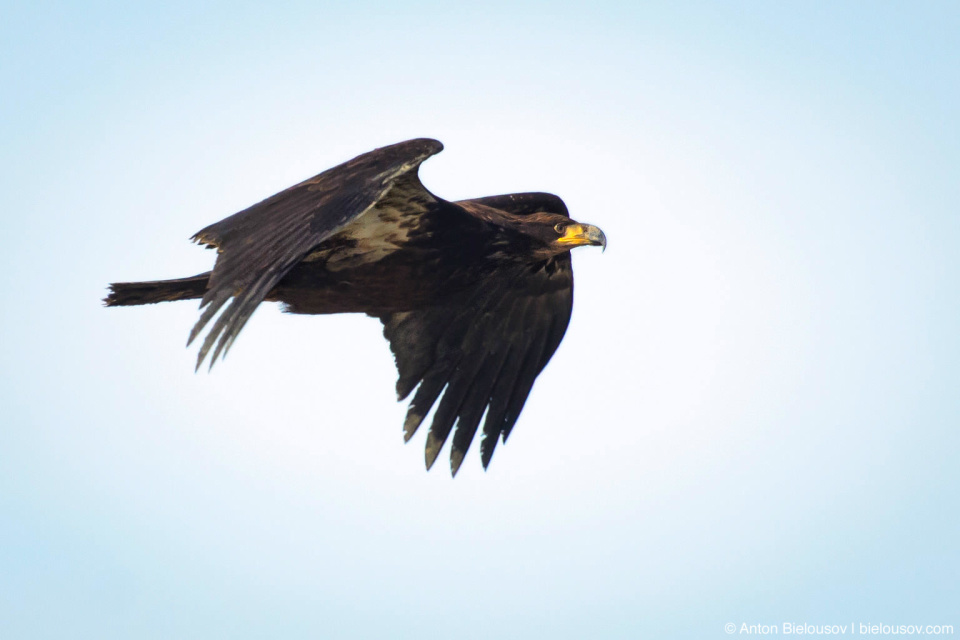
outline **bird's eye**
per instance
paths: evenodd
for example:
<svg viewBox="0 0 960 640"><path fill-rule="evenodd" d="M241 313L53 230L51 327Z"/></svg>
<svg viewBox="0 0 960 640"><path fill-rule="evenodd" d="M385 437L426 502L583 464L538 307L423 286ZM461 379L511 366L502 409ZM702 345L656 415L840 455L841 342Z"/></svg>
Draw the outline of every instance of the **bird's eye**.
<svg viewBox="0 0 960 640"><path fill-rule="evenodd" d="M566 225L562 223L557 223L554 228L557 233L562 235L566 229Z"/></svg>

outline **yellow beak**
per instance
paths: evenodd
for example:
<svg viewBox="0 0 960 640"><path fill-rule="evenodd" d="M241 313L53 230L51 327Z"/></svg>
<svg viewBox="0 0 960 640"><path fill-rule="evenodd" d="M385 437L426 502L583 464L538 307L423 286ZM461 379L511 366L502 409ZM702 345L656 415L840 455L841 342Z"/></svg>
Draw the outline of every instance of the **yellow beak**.
<svg viewBox="0 0 960 640"><path fill-rule="evenodd" d="M584 224L570 224L566 228L562 237L558 238L556 242L559 244L572 247L587 245L602 246L605 251L606 245L606 239L602 230L595 226Z"/></svg>

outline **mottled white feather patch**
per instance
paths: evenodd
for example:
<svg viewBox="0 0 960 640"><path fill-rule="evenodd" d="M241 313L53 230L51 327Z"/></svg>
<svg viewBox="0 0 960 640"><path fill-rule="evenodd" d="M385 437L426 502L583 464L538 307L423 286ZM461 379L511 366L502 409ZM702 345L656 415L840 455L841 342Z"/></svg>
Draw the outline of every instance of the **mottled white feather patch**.
<svg viewBox="0 0 960 640"><path fill-rule="evenodd" d="M334 271L354 268L381 260L404 246L409 240L413 232L419 229L423 215L436 200L424 189L415 175L408 175L399 179L374 206L370 207L322 246L308 255L303 261L325 260L327 269Z"/></svg>

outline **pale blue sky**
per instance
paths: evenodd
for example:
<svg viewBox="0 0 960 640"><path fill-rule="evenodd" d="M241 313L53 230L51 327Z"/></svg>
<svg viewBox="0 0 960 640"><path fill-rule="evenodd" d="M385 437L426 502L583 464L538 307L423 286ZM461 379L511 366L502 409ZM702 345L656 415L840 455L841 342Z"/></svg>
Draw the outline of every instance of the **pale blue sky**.
<svg viewBox="0 0 960 640"><path fill-rule="evenodd" d="M0 293L0 635L4 638L511 638L722 638L727 623L952 624L960 631L960 364L960 123L960 9L956 3L400 3L90 4L8 4L0 9ZM422 433L404 447L391 358L376 321L360 317L293 317L265 304L213 374L193 374L194 352L183 347L197 312L193 302L108 311L98 303L109 281L186 276L209 268L213 256L186 241L199 228L314 173L374 147L416 136L437 137L447 148L422 169L426 185L447 199L538 189L561 194L575 217L604 228L609 250L576 252L577 300L567 338L539 380L511 439L484 474L474 450L453 482L444 466L424 472Z"/></svg>

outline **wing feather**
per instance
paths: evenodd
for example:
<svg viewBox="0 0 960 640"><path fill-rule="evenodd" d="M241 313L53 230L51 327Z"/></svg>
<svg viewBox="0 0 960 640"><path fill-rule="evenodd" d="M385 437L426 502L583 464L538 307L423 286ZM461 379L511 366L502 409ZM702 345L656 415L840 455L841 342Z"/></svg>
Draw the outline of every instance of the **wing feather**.
<svg viewBox="0 0 960 640"><path fill-rule="evenodd" d="M452 473L456 474L485 414L484 438L481 444L481 457L485 469L490 461L497 438L510 432L537 376L553 355L568 324L572 305L572 272L568 253L538 264L510 263L451 303L422 310L384 316L384 333L390 342L400 374L398 393L408 392L419 383L405 422L405 437L408 441L439 398L439 403L428 434L425 454L427 467L431 467L456 425L450 456Z"/></svg>
<svg viewBox="0 0 960 640"><path fill-rule="evenodd" d="M188 344L192 343L216 315L221 312L203 342L198 354L197 369L213 348L210 366L225 353L259 304L280 280L315 247L375 206L399 179L406 177L405 186L413 185L416 197L433 199L416 178L418 167L427 158L443 150L440 142L428 139L415 139L375 150L315 176L200 231L193 237L196 242L217 247L219 253L200 307L205 309L190 334Z"/></svg>

